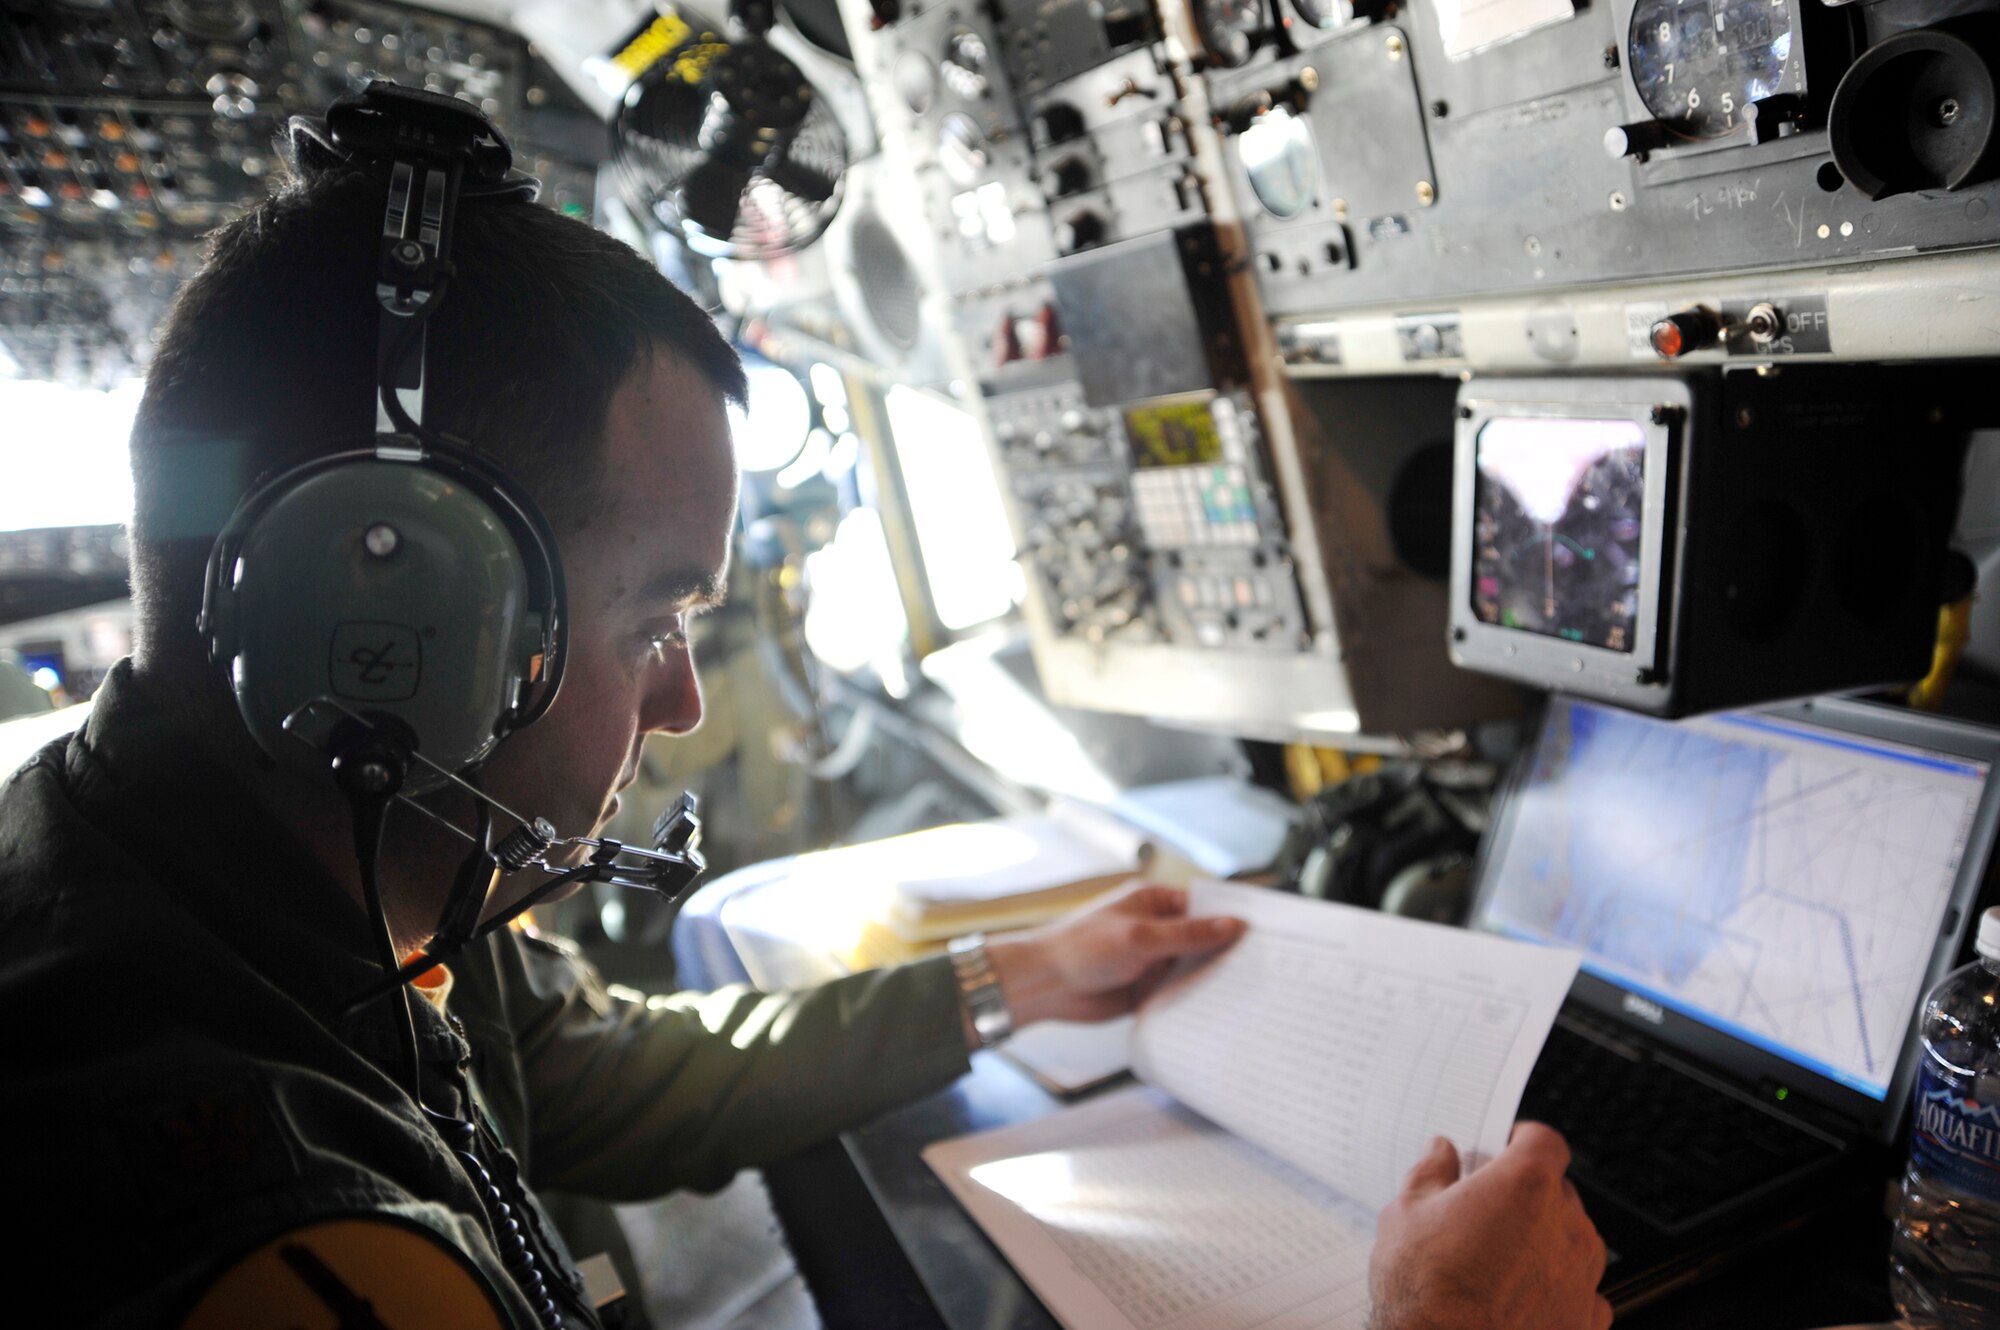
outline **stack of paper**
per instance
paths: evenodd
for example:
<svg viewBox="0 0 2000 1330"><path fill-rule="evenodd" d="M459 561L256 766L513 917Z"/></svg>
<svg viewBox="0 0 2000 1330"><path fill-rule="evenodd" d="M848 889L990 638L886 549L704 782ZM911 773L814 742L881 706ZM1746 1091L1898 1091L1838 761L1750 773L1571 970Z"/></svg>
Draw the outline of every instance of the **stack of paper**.
<svg viewBox="0 0 2000 1330"><path fill-rule="evenodd" d="M884 884L883 896L845 960L855 968L894 965L939 951L951 937L1032 926L1063 915L1126 881L1149 866L1152 851L1141 833L1110 817L1079 805L1057 802L1047 812L938 828L800 858L793 878L823 874Z"/></svg>

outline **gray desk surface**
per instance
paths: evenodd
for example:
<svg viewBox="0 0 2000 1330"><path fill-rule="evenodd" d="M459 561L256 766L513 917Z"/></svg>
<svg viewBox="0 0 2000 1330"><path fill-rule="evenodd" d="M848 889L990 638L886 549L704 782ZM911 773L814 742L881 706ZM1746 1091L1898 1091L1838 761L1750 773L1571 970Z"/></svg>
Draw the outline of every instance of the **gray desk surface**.
<svg viewBox="0 0 2000 1330"><path fill-rule="evenodd" d="M1061 1330L1056 1322L924 1163L919 1152L934 1141L1043 1116L1062 1104L1007 1061L988 1052L974 1057L974 1071L953 1086L844 1136L844 1147L948 1330ZM1824 1215L1712 1283L1679 1292L1618 1320L1621 1330L1795 1330L1883 1321L1894 1315L1886 1300L1886 1227L1875 1215L1857 1213Z"/></svg>
<svg viewBox="0 0 2000 1330"><path fill-rule="evenodd" d="M946 1090L876 1121L844 1137L849 1155L949 1330L1061 1330L1056 1322L919 1156L924 1144L1043 1116L1062 1104L1007 1061L989 1052L974 1055L974 1072Z"/></svg>

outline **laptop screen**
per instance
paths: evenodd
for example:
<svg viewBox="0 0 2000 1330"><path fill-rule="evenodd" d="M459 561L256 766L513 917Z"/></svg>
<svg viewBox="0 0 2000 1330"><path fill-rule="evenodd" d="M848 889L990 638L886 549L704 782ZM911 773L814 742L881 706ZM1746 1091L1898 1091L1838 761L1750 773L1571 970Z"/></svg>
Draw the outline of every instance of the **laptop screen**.
<svg viewBox="0 0 2000 1330"><path fill-rule="evenodd" d="M1912 1014L1931 972L1968 850L1984 860L1975 830L1991 758L1964 756L1768 713L1734 713L1670 722L1554 698L1549 705L1527 771L1511 792L1484 867L1474 926L1583 950L1583 969L1605 981L1878 1100L1889 1094Z"/></svg>

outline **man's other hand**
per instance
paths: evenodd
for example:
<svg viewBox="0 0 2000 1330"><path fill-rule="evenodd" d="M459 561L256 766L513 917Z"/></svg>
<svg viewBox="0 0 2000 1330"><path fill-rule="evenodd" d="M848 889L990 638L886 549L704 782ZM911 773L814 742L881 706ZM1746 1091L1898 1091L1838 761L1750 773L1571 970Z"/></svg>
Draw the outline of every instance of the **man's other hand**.
<svg viewBox="0 0 2000 1330"><path fill-rule="evenodd" d="M1400 1195L1381 1212L1370 1270L1371 1330L1604 1330L1612 1321L1611 1307L1596 1291L1606 1265L1605 1248L1565 1173L1571 1154L1560 1133L1540 1123L1518 1122L1504 1151L1480 1171L1461 1179L1457 1150L1442 1137L1408 1175Z"/></svg>
<svg viewBox="0 0 2000 1330"><path fill-rule="evenodd" d="M1185 890L1146 884L1082 915L1034 931L991 941L987 949L1016 1027L1040 1020L1101 1021L1130 1012L1177 958L1219 950L1243 934L1244 921L1227 916L1188 917Z"/></svg>

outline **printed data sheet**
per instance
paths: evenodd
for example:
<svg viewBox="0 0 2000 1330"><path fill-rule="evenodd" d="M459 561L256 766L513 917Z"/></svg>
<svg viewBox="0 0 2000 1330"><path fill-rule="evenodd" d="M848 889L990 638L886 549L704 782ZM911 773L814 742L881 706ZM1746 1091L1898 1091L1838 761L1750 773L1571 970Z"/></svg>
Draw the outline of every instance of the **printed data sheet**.
<svg viewBox="0 0 2000 1330"><path fill-rule="evenodd" d="M1149 1084L1102 1096L1036 1121L933 1145L924 1157L1060 1321L1073 1330L1280 1330L1366 1326L1374 1218L1435 1135L1450 1137L1471 1169L1504 1147L1525 1082L1576 970L1577 954L1222 883L1200 883L1193 889L1193 912L1244 916L1251 930L1226 953L1174 977L1140 1012L1133 1037L1134 1069Z"/></svg>

